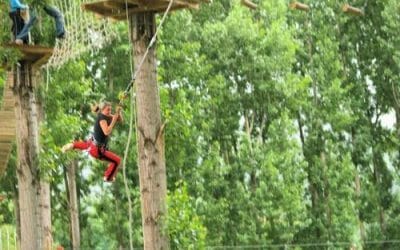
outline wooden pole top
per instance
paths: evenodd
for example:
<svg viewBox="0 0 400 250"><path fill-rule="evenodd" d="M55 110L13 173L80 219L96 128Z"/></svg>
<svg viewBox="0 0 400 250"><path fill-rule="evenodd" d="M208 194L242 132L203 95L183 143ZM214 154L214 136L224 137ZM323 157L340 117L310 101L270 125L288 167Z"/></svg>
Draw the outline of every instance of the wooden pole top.
<svg viewBox="0 0 400 250"><path fill-rule="evenodd" d="M310 7L308 5L295 1L291 3L290 2L289 6L291 9L295 9L303 11L309 11Z"/></svg>
<svg viewBox="0 0 400 250"><path fill-rule="evenodd" d="M82 9L88 11L92 12L99 16L103 17L110 18L117 20L126 20L126 13L131 14L147 12L153 12L160 13L165 12L168 7L170 0L151 0L153 1L145 0L102 0L89 3L85 3L81 5ZM173 0L171 11L182 9L198 9L200 4L210 2L210 0Z"/></svg>
<svg viewBox="0 0 400 250"><path fill-rule="evenodd" d="M354 7L346 3L347 4L344 4L342 8L343 12L354 15L356 15L360 16L364 15L364 12L359 8Z"/></svg>
<svg viewBox="0 0 400 250"><path fill-rule="evenodd" d="M251 9L257 9L258 5L249 0L241 0L241 4Z"/></svg>

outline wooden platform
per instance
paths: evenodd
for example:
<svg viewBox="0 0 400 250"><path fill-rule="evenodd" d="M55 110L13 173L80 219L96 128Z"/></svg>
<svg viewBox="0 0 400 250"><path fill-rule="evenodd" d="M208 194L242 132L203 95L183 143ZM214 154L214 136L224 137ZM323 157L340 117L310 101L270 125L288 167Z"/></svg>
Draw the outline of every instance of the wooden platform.
<svg viewBox="0 0 400 250"><path fill-rule="evenodd" d="M158 13L166 11L167 8L171 0L103 0L101 1L96 1L92 3L88 3L82 4L82 9L93 12L98 15L111 18L118 20L126 20L126 12L127 14L126 5L128 8L128 14L140 13L147 12L154 12ZM198 9L200 4L203 2L210 2L210 0L173 0L173 4L171 7L171 11L176 10L189 8L192 9Z"/></svg>
<svg viewBox="0 0 400 250"><path fill-rule="evenodd" d="M53 48L46 47L35 45L19 45L12 43L8 44L3 45L3 47L12 49L16 49L20 51L23 55L20 61L27 62L31 64L35 67L39 67L42 65L46 64L49 59L53 53Z"/></svg>
<svg viewBox="0 0 400 250"><path fill-rule="evenodd" d="M14 95L12 91L12 88L14 84L14 76L12 71L8 71L3 93L3 99L1 104L0 115L0 178L4 173L11 153L13 141L15 140L16 130L15 112L14 110L15 104Z"/></svg>

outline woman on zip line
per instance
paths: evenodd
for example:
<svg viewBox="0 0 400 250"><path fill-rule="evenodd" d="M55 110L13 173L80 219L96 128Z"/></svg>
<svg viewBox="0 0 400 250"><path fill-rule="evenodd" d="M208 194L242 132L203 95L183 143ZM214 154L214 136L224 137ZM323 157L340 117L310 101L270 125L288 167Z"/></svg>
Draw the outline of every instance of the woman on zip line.
<svg viewBox="0 0 400 250"><path fill-rule="evenodd" d="M114 127L118 121L122 122L123 120L120 107L117 108L115 114L111 114L112 107L111 103L107 102L102 102L98 105L95 105L92 111L97 113L97 118L94 125L94 130L92 138L86 141L76 141L67 144L62 147L62 152L74 149L82 150L87 150L92 157L105 161L109 162L108 168L106 170L104 174L104 181L109 182L115 181L115 177L117 172L118 166L120 163L120 157L114 153L108 150L107 143L108 145L109 138Z"/></svg>

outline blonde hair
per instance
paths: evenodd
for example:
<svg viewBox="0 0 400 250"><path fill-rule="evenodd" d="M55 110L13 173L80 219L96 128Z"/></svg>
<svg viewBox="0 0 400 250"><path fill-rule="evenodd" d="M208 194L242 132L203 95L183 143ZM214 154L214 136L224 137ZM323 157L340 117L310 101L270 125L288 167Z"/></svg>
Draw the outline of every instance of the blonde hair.
<svg viewBox="0 0 400 250"><path fill-rule="evenodd" d="M113 105L109 102L105 101L101 101L100 103L94 103L91 105L91 109L93 113L98 113L102 111L103 109L107 107L108 107Z"/></svg>

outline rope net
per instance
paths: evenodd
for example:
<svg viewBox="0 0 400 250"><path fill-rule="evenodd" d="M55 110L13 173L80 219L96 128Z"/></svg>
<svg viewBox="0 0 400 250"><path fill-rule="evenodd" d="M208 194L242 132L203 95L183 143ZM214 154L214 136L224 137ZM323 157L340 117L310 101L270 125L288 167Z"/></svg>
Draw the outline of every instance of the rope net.
<svg viewBox="0 0 400 250"><path fill-rule="evenodd" d="M70 60L78 58L81 54L89 51L94 52L111 42L116 36L116 32L112 29L112 25L110 25L110 21L105 18L96 18L93 14L87 13L81 9L81 4L92 1L94 0L54 0L53 3L63 14L65 23L66 37L61 40L57 39L52 56L44 67L58 68Z"/></svg>

